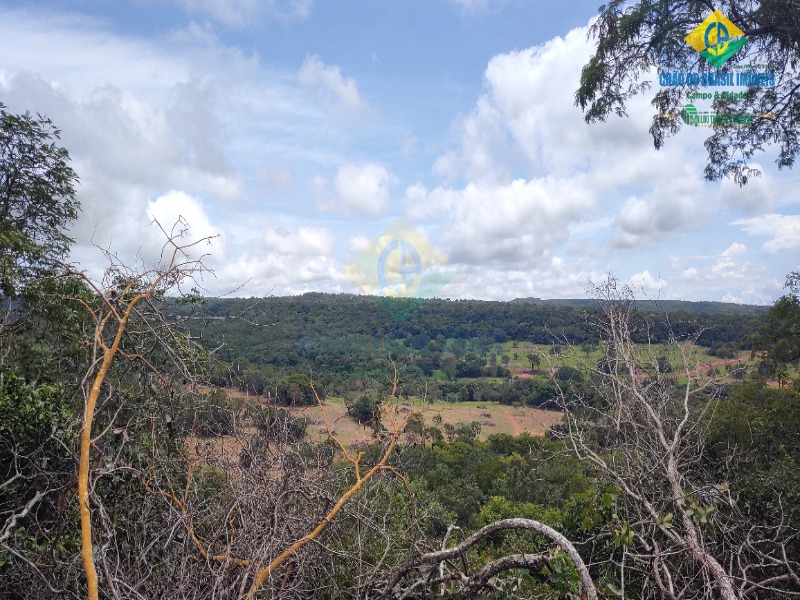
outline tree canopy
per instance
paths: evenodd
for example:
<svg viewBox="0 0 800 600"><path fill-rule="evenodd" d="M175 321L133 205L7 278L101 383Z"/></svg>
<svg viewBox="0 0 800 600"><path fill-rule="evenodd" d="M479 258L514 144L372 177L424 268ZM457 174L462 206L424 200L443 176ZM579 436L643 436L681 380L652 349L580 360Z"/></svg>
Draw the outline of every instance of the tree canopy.
<svg viewBox="0 0 800 600"><path fill-rule="evenodd" d="M6 106L0 103L0 295L13 298L27 282L39 276L57 260L64 258L73 240L67 234L65 228L77 218L79 206L74 187L78 178L69 164L69 152L55 143L60 139L60 132L48 118L39 115L35 117L28 113L17 115L8 112Z"/></svg>
<svg viewBox="0 0 800 600"><path fill-rule="evenodd" d="M797 366L800 356L800 296L800 271L788 274L786 286L790 292L777 300L766 314L758 331L752 337L753 343L752 356L760 355L764 374L778 381L781 386L791 380L789 365Z"/></svg>
<svg viewBox="0 0 800 600"><path fill-rule="evenodd" d="M575 96L576 104L584 109L586 122L604 121L613 113L625 117L627 103L636 95L650 90L653 70L706 73L732 73L736 64L762 72L774 73L774 85L748 87L745 94L725 97L721 94L713 102L713 112L719 115L753 114L752 123L734 128L721 121L713 124L713 133L705 143L709 155L704 177L712 181L731 175L740 185L759 172L750 165L751 158L773 144L780 149L776 161L779 168L792 167L800 149L799 129L800 125L800 74L797 67L800 60L800 6L795 0L737 1L725 0L715 3L696 0L642 0L635 3L613 0L600 8L599 15L590 32L597 40L596 51L583 69L579 88ZM683 39L717 8L744 32L747 42L734 59L716 69ZM699 85L662 86L654 93L652 101L655 111L650 131L657 150L680 129L681 120L677 118L684 94L699 89Z"/></svg>

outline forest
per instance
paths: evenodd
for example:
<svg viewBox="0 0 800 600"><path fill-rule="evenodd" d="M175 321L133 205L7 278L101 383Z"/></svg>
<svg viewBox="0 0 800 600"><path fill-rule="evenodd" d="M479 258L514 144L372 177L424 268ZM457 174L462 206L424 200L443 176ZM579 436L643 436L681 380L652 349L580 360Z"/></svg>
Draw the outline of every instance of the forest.
<svg viewBox="0 0 800 600"><path fill-rule="evenodd" d="M186 223L157 223L165 242L159 265L128 265L105 249L106 271L99 281L66 260L71 242L67 227L77 218L76 175L49 119L9 113L1 106L3 153L0 190L0 598L673 598L778 599L800 595L800 297L800 273L788 273L784 295L770 307L733 307L722 304L637 302L631 289L611 278L594 286L590 300L496 302L407 299L318 294L280 298L206 299L192 287L204 267L186 236ZM440 402L479 402L551 410L559 420L539 435L482 434L481 422L443 423L435 411ZM367 442L349 443L338 434L336 421L311 421L302 407L331 405L336 399L369 436Z"/></svg>

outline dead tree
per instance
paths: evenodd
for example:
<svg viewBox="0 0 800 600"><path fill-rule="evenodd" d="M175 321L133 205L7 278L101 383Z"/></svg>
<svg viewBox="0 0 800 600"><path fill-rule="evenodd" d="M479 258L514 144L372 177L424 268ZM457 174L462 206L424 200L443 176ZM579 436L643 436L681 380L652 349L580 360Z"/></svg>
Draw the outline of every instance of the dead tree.
<svg viewBox="0 0 800 600"><path fill-rule="evenodd" d="M598 594L587 567L574 545L563 535L551 527L535 520L520 518L510 518L496 521L480 529L453 548L447 548L448 537L453 528L449 530L442 543L442 549L417 555L398 567L389 570L385 578L377 587L381 596L387 598L410 598L425 597L426 593L443 593L448 590L458 598L473 598L484 592L503 592L494 579L508 571L522 569L541 574L546 567L552 567L560 552L564 553L577 571L584 599L597 600ZM491 535L499 531L514 529L531 531L547 539L557 551L542 553L520 553L508 555L492 561L478 569L470 569L467 553Z"/></svg>
<svg viewBox="0 0 800 600"><path fill-rule="evenodd" d="M95 540L93 533L91 493L93 482L91 451L101 439L114 429L114 415L110 416L103 431L96 435L92 429L97 412L120 391L109 385L107 380L116 362L129 363L150 374L168 391L172 382L154 363L151 355L158 349L172 359L173 364L189 376L195 366L188 363L179 348L185 348L188 341L167 324L156 303L168 293L181 293L181 286L205 270L201 259L189 257L190 249L209 240L207 238L194 242L185 242L186 224L180 220L169 232L162 230L167 238L162 250L163 264L139 273L124 266L109 252L105 253L111 264L102 283L97 283L83 272L68 270L69 275L84 281L95 293L94 301L76 297L64 297L65 301L75 302L84 307L93 320L95 326L94 335L91 341L92 359L83 381L84 405L78 464L77 483L81 530L81 553L87 584L87 592L89 600L97 600L99 593ZM102 499L96 498L99 507Z"/></svg>
<svg viewBox="0 0 800 600"><path fill-rule="evenodd" d="M671 340L670 344L680 358L680 367L670 374L659 366L657 352L649 345L648 320L631 309L632 292L627 288L619 289L614 279L596 289L602 308L602 316L596 323L606 356L595 365L589 365L595 393L591 398L562 391L560 402L565 413L562 436L575 453L620 493L614 523L609 524L609 531L623 547L623 561L616 567L623 594L626 576L643 575L657 590L652 597L669 598L738 600L800 590L798 557L786 556L784 543L798 533L787 511L786 518L768 528L758 527L742 519L731 489L735 482L715 481L703 470L702 455L705 428L718 401L708 392L716 387L697 369L693 340Z"/></svg>

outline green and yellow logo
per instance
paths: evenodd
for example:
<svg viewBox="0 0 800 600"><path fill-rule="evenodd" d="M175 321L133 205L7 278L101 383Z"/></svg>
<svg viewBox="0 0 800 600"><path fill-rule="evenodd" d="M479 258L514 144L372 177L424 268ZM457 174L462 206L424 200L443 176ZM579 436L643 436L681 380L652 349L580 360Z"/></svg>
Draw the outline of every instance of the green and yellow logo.
<svg viewBox="0 0 800 600"><path fill-rule="evenodd" d="M402 220L398 220L386 231L371 243L341 270L344 276L361 288L363 292L382 296L401 297L430 298L455 277L456 273L445 270L448 261L426 238L414 230Z"/></svg>
<svg viewBox="0 0 800 600"><path fill-rule="evenodd" d="M748 42L748 38L744 37L744 32L740 29L723 14L717 9L702 22L702 23L686 36L685 41L698 52L715 68L719 68L726 62Z"/></svg>

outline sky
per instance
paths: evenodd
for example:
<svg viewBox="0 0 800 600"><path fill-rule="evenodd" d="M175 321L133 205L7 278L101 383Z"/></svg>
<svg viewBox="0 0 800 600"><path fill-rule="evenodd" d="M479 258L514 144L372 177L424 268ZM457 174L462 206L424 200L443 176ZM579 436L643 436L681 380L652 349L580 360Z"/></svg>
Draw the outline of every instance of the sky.
<svg viewBox="0 0 800 600"><path fill-rule="evenodd" d="M207 295L280 296L309 292L380 293L494 300L581 297L610 273L645 297L768 304L783 294L786 274L800 267L800 171L777 171L772 149L755 159L764 174L741 189L731 181L704 182L706 129L685 127L656 152L648 132L654 111L645 95L630 102L629 117L588 126L573 101L581 70L593 50L587 32L599 1L443 0L380 2L373 0L0 0L0 100L13 112L42 113L55 121L79 178L80 217L70 231L75 240L70 259L96 278L102 277L108 249L129 264L149 266L158 262L165 238L153 220L169 229L180 217L189 227L187 242L217 236L195 248L211 271L197 283Z"/></svg>

